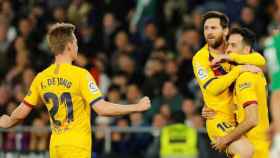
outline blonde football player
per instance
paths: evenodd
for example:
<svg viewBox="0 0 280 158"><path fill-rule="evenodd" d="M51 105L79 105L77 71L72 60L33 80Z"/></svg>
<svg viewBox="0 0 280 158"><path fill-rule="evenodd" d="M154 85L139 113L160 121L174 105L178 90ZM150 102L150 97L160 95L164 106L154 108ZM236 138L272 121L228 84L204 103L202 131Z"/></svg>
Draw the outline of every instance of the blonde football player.
<svg viewBox="0 0 280 158"><path fill-rule="evenodd" d="M150 100L146 97L142 98L137 104L129 105L124 105L114 104L103 100L103 96L90 73L86 70L72 65L72 62L76 59L78 49L77 40L74 34L75 26L67 23L57 23L52 26L48 33L48 43L51 50L55 56L55 62L43 71L38 74L33 81L28 93L20 105L14 110L10 116L6 115L1 116L0 121L0 128L9 128L15 125L21 121L31 112L32 108L39 104L41 102L45 104L49 112L52 132L50 143L50 158L91 158L91 136L90 113L90 108L92 108L100 115L107 115L107 116L127 114L133 112L139 112L144 111L150 108Z"/></svg>

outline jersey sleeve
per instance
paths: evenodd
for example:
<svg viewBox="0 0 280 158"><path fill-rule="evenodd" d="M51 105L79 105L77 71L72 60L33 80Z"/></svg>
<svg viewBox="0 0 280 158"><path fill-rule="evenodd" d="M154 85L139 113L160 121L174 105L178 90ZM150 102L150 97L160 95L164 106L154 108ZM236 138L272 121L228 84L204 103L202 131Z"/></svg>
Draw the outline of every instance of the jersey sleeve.
<svg viewBox="0 0 280 158"><path fill-rule="evenodd" d="M262 67L265 66L266 62L265 58L260 54L256 52L253 52L249 54L245 54L231 53L229 54L230 58L235 62L239 64L249 64L258 66Z"/></svg>
<svg viewBox="0 0 280 158"><path fill-rule="evenodd" d="M237 66L233 68L230 72L224 75L220 76L215 76L213 71L211 68L210 64L206 62L203 62L203 60L199 60L198 58L193 58L193 70L196 78L200 86L201 87L205 89L208 92L214 95L218 95L219 94L229 87L237 78L240 74L241 73L240 68L240 66Z"/></svg>
<svg viewBox="0 0 280 158"><path fill-rule="evenodd" d="M24 98L23 102L27 105L31 107L37 106L38 105L40 101L40 97L39 88L38 88L40 83L39 82L39 73L34 79L32 82L31 86L27 94Z"/></svg>
<svg viewBox="0 0 280 158"><path fill-rule="evenodd" d="M86 70L84 74L81 78L80 83L81 92L82 96L88 104L92 106L93 105L98 101L104 98L101 92L96 84L95 80L94 79L91 74L87 71Z"/></svg>
<svg viewBox="0 0 280 158"><path fill-rule="evenodd" d="M257 104L257 99L255 87L256 82L254 74L249 72L245 72L237 79L236 84L236 95L239 101L239 104L241 104L241 106L245 107L252 104Z"/></svg>

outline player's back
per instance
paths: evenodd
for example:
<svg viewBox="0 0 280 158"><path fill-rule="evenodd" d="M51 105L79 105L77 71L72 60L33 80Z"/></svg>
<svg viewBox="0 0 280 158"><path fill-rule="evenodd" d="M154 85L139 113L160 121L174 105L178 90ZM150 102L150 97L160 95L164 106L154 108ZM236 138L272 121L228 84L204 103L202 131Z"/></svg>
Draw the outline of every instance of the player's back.
<svg viewBox="0 0 280 158"><path fill-rule="evenodd" d="M248 134L250 134L250 132L254 132L257 136L259 134L263 135L266 140L269 127L269 118L267 100L268 99L267 85L266 80L263 74L254 75L256 76L256 83L258 83L256 87L256 91L258 100L258 106L259 118L259 122L256 128L251 131L249 131ZM257 131L255 132L254 131L255 129ZM259 132L261 133L258 133Z"/></svg>
<svg viewBox="0 0 280 158"><path fill-rule="evenodd" d="M91 148L91 137L90 114L90 107L95 101L101 97L101 94L96 85L93 79L89 73L85 70L81 68L69 64L65 64L57 65L53 64L37 75L32 84L30 94L24 100L33 106L39 98L44 103L49 111L52 131L51 144L55 146L66 145L72 145L87 148ZM32 93L38 93L38 98L36 98L36 95L32 95Z"/></svg>
<svg viewBox="0 0 280 158"><path fill-rule="evenodd" d="M236 81L235 89L234 94L234 98L235 102L238 107L237 114L237 119L238 123L242 122L245 118L245 111L244 107L249 106L255 106L250 104L257 104L258 108L258 122L256 126L248 131L245 135L248 139L253 145L255 150L253 158L268 158L269 148L269 141L267 135L269 127L268 109L267 104L267 90L266 88L267 84L264 75L261 73L256 74L248 72L244 72L246 73L241 74Z"/></svg>
<svg viewBox="0 0 280 158"><path fill-rule="evenodd" d="M237 91L238 94L243 96L235 96L235 100L237 100L237 103L239 107L237 118L239 123L243 121L244 120L245 112L242 104L246 104L246 102L250 103L251 102L256 102L258 107L258 123L256 127L247 132L246 136L251 140L256 140L267 141L267 134L269 126L268 108L267 103L267 83L265 78L263 74L261 73L256 74L248 72L241 74L240 76L237 80L236 82L239 87L235 87L239 89L239 94ZM246 100L248 100L244 103L242 103Z"/></svg>

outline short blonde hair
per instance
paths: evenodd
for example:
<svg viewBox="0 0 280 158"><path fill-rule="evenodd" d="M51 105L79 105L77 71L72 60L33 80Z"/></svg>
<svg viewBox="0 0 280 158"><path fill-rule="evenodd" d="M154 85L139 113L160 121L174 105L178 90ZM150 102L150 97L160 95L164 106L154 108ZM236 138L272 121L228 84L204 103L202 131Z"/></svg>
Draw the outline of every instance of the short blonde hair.
<svg viewBox="0 0 280 158"><path fill-rule="evenodd" d="M75 30L75 26L73 24L67 23L56 23L52 25L48 32L47 37L48 44L50 49L54 54L55 55L59 54L63 52L68 42L72 42L74 39L73 35Z"/></svg>

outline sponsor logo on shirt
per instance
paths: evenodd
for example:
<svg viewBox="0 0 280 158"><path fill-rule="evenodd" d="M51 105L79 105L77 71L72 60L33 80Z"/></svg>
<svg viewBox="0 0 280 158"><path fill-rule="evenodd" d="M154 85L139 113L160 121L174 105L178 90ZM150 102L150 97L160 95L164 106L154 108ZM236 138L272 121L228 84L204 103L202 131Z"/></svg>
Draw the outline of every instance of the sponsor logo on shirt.
<svg viewBox="0 0 280 158"><path fill-rule="evenodd" d="M240 84L239 87L240 90L243 90L251 87L251 84L248 82L247 82Z"/></svg>

